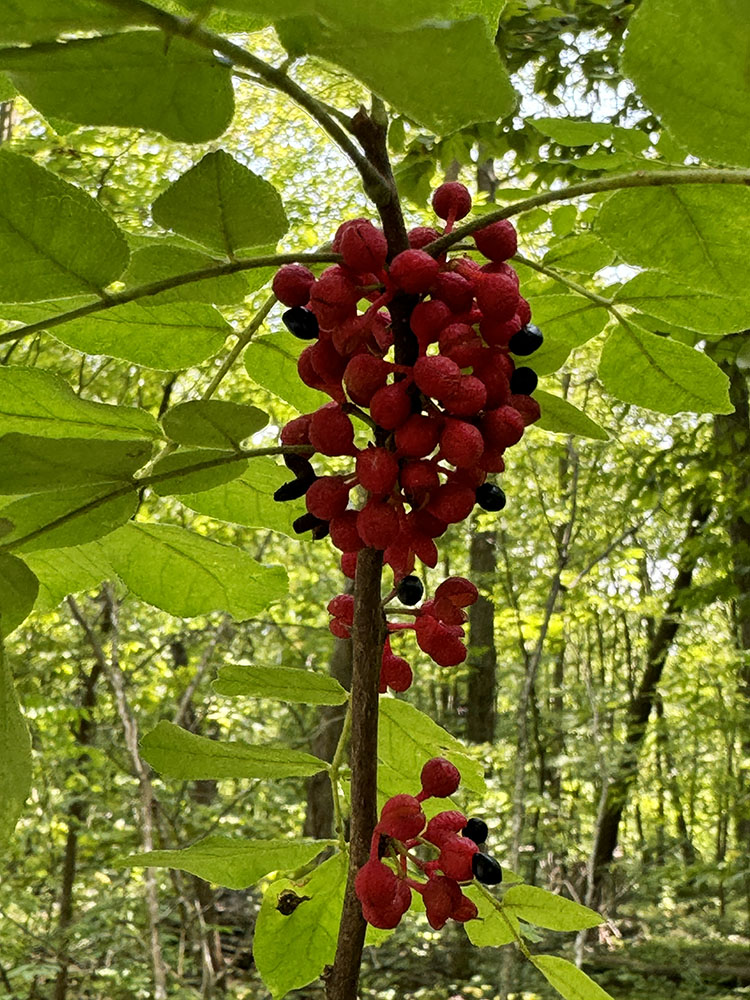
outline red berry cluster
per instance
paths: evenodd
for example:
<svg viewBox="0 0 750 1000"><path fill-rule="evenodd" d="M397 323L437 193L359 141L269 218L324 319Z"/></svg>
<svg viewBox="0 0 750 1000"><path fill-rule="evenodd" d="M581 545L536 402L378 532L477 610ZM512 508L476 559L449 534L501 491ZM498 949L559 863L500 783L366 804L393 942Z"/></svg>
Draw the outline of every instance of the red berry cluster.
<svg viewBox="0 0 750 1000"><path fill-rule="evenodd" d="M463 832L471 831L466 816L455 810L443 811L427 821L420 804L429 797L444 798L454 793L460 784L460 774L455 766L443 758L433 758L424 765L421 774L421 792L416 796L401 794L392 797L384 805L373 835L370 859L360 870L355 881L355 889L366 921L378 928L395 928L410 905L412 890L422 894L430 926L440 930L450 918L463 923L477 916L477 907L463 892L461 886L474 878L473 859L479 852L478 844ZM438 852L431 860L424 860L413 852L419 846L427 846ZM409 877L409 863L426 881Z"/></svg>
<svg viewBox="0 0 750 1000"><path fill-rule="evenodd" d="M413 677L412 670L407 660L393 653L391 646L391 634L413 629L419 647L441 666L456 666L465 660L467 651L462 641L464 634L463 626L469 618L464 609L478 600L478 590L472 582L462 577L449 577L438 586L433 599L424 602L415 610L395 610L396 614L406 614L414 617L413 623L386 621L387 635L382 656L379 691L383 693L389 688L397 692L406 691L411 685ZM327 608L332 617L329 627L338 638L350 637L354 614L354 597L343 593L332 599ZM423 588L417 577L406 576L394 593L403 603L416 604L421 597Z"/></svg>
<svg viewBox="0 0 750 1000"><path fill-rule="evenodd" d="M341 553L344 573L353 578L357 552L364 547L381 549L397 583L413 571L416 557L432 568L437 562L436 540L450 524L466 519L476 503L493 512L505 506L505 493L486 476L504 471L504 453L540 415L533 393L537 375L529 368L517 368L511 354L527 356L543 342L541 332L530 323L531 309L520 293L517 272L506 262L516 251L516 232L506 219L475 232L476 249L489 260L484 266L467 256L435 258L422 249L441 235L437 230L422 226L409 233L410 247L387 262L388 247L384 234L365 218L341 224L332 245L344 259L315 278L311 271L297 264L283 266L273 280L274 293L289 308L282 318L294 335L314 341L301 354L297 367L303 383L327 393L333 401L288 423L280 434L283 445L309 446L323 456L350 456L355 459L352 472L317 477L309 462L295 455L297 480L280 488L278 500L305 495L308 513L295 521L297 531L311 530L315 538L328 534ZM409 325L419 348L414 365L401 365L387 359L394 340L386 307L397 293L415 297ZM434 192L433 208L446 221L445 232L468 213L472 199L463 184L447 183ZM375 425L376 442L360 449L355 445L352 413ZM350 494L357 485L367 494L359 507L350 506ZM371 302L363 313L357 307L363 297Z"/></svg>

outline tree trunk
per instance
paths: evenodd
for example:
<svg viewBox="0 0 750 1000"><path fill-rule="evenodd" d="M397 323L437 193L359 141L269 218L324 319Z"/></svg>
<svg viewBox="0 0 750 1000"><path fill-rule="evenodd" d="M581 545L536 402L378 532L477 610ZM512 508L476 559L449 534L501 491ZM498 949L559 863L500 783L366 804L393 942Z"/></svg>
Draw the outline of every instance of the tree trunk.
<svg viewBox="0 0 750 1000"><path fill-rule="evenodd" d="M470 551L470 578L480 590L480 596L469 611L469 623L470 627L467 662L469 670L467 704L467 716L466 737L471 742L493 742L495 735L496 713L496 677L497 659L494 632L494 602L484 594L491 591L496 571L495 535L491 532L472 532Z"/></svg>
<svg viewBox="0 0 750 1000"><path fill-rule="evenodd" d="M655 702L656 712L658 721L657 732L657 740L662 756L665 773L665 779L664 783L671 799L674 812L680 850L683 862L686 867L693 865L697 859L697 853L690 834L683 807L678 772L672 756L667 723L664 717L664 708L662 696L657 691Z"/></svg>

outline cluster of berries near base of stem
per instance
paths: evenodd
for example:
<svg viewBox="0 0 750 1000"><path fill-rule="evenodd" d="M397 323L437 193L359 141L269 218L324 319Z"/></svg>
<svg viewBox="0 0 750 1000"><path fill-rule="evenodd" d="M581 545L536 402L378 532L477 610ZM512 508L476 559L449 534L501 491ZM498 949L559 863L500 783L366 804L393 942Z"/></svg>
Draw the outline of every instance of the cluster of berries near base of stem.
<svg viewBox="0 0 750 1000"><path fill-rule="evenodd" d="M356 875L355 888L366 921L375 927L389 929L396 927L410 906L413 891L421 894L430 926L439 931L449 919L463 923L478 916L476 904L463 893L462 886L476 879L488 885L499 884L503 878L501 866L481 850L488 835L487 825L481 819L469 819L457 810L442 811L427 822L421 803L431 797L443 798L452 795L460 784L460 774L455 766L444 758L434 758L426 762L421 773L421 792L416 796L401 794L391 797L384 805L372 839L370 858ZM426 848L436 857L425 859L414 852ZM421 875L425 882L410 875L410 865L413 874Z"/></svg>
<svg viewBox="0 0 750 1000"><path fill-rule="evenodd" d="M308 458L289 453L285 459L296 478L276 491L278 501L306 497L307 513L294 521L297 532L311 531L314 539L329 536L341 553L343 573L353 579L358 551L367 546L384 551L384 563L392 568L395 585L413 572L416 557L432 568L438 563L436 541L450 524L465 520L477 503L488 512L505 507L505 492L486 477L505 471L504 452L520 440L526 427L540 417L539 405L532 397L538 378L530 367L517 367L511 355L527 356L543 343L541 331L532 324L529 303L520 295L518 274L507 262L518 249L515 228L505 219L474 232L475 248L489 261L483 265L468 255L434 258L422 249L442 234L436 229L420 226L409 233L410 247L387 263L388 247L384 233L365 218L341 224L332 243L343 262L327 268L318 278L300 264L284 265L275 276L272 290L288 309L281 317L292 334L311 341L299 357L298 370L302 382L331 396L332 402L288 422L281 432L282 445L309 446L319 455L354 457L353 471L318 476ZM411 296L410 327L419 349L414 365L392 362L393 333L387 306L396 295ZM432 203L447 232L471 210L471 195L461 183L449 182L436 189ZM361 448L356 445L352 415L374 430L375 441ZM356 508L349 503L355 486L362 490L362 501ZM369 307L359 312L360 300L369 300Z"/></svg>

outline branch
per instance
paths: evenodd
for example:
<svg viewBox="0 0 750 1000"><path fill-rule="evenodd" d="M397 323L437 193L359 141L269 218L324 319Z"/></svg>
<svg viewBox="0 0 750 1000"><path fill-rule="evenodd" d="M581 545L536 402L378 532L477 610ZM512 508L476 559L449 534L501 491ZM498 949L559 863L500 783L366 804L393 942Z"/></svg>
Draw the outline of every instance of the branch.
<svg viewBox="0 0 750 1000"><path fill-rule="evenodd" d="M106 299L89 303L77 308L21 327L0 335L0 343L15 341L24 337L94 313L158 294L167 290L198 281L262 267L272 267L287 263L341 262L341 255L329 252L279 254L239 259L220 263L107 295Z"/></svg>
<svg viewBox="0 0 750 1000"><path fill-rule="evenodd" d="M597 304L614 312L614 300L599 295L561 274L553 269L524 257L517 253L513 259L529 268L547 276Z"/></svg>
<svg viewBox="0 0 750 1000"><path fill-rule="evenodd" d="M456 228L449 234L443 236L423 248L434 257L438 257L464 238L493 223L553 202L571 200L585 195L630 188L706 184L736 184L750 186L750 170L697 168L690 169L655 171L641 171L598 178L554 190L543 192L484 215Z"/></svg>
<svg viewBox="0 0 750 1000"><path fill-rule="evenodd" d="M361 175L367 193L379 205L388 204L392 198L392 191L381 174L351 140L342 126L333 118L324 105L291 79L283 69L279 69L265 62L241 47L197 24L191 19L170 14L142 0L102 0L107 4L120 10L124 8L133 12L141 22L150 24L168 33L180 36L212 53L219 52L234 64L249 69L264 81L289 97L309 114L352 161Z"/></svg>

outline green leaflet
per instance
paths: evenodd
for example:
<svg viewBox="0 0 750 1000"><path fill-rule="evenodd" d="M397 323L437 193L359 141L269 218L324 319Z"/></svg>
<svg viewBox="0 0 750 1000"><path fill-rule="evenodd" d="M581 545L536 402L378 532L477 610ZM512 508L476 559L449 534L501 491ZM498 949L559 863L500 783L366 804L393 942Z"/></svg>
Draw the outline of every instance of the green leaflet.
<svg viewBox="0 0 750 1000"><path fill-rule="evenodd" d="M347 857L343 854L336 854L317 868L306 883L296 883L286 879L273 882L266 891L256 924L253 947L257 969L274 1000L279 1000L292 990L313 982L334 959L347 872ZM291 892L302 899L290 915L286 915L278 909L279 896Z"/></svg>
<svg viewBox="0 0 750 1000"><path fill-rule="evenodd" d="M178 498L181 502L195 511L220 520L251 527L272 529L294 538L298 538L292 527L293 520L305 512L304 499L288 502L278 502L273 499L273 492L291 477L291 473L274 462L271 458L257 457L250 460L246 470L241 476L225 484L203 492L180 494Z"/></svg>
<svg viewBox="0 0 750 1000"><path fill-rule="evenodd" d="M193 734L169 722L161 721L154 729L143 737L140 744L142 755L155 770L169 777L185 780L224 779L306 777L327 769L329 765L325 761L306 753L290 749L283 745L254 745L241 741L224 742Z"/></svg>
<svg viewBox="0 0 750 1000"><path fill-rule="evenodd" d="M0 155L0 188L3 192L0 208L0 258L4 262L0 272L0 300L11 302L30 302L99 291L120 276L128 262L129 250L123 235L109 216L88 194L59 178L26 156L3 151Z"/></svg>
<svg viewBox="0 0 750 1000"><path fill-rule="evenodd" d="M645 0L630 20L623 58L624 71L632 78L641 97L657 114L679 142L701 158L724 164L750 166L750 79L747 68L747 57L750 44L750 9L744 0L713 0L701 3L686 3L681 0Z"/></svg>
<svg viewBox="0 0 750 1000"><path fill-rule="evenodd" d="M31 787L31 741L18 702L9 665L6 658L3 643L0 638L0 759L2 763L0 770L0 850L4 847L14 830Z"/></svg>
<svg viewBox="0 0 750 1000"><path fill-rule="evenodd" d="M541 117L527 119L527 124L533 125L537 130L557 143L568 146L580 146L589 145L611 139L613 131L613 126L605 122L579 121L566 118Z"/></svg>
<svg viewBox="0 0 750 1000"><path fill-rule="evenodd" d="M141 300L121 305L68 322L53 329L52 333L58 340L84 353L122 358L145 367L166 371L184 368L200 363L220 350L232 328L212 305L196 302L178 302L154 304Z"/></svg>
<svg viewBox="0 0 750 1000"><path fill-rule="evenodd" d="M599 440L608 440L608 433L578 408L560 397L541 390L536 390L534 396L541 407L541 416L534 426L555 433L572 434Z"/></svg>
<svg viewBox="0 0 750 1000"><path fill-rule="evenodd" d="M166 434L181 445L204 448L228 449L238 447L241 442L264 427L268 421L268 415L257 407L228 401L212 400L196 400L179 404L166 412L162 421Z"/></svg>
<svg viewBox="0 0 750 1000"><path fill-rule="evenodd" d="M287 573L279 566L262 566L241 549L221 544L178 526L131 522L110 535L100 544L116 573L136 596L174 615L188 617L225 610L238 620L249 619L287 591Z"/></svg>
<svg viewBox="0 0 750 1000"><path fill-rule="evenodd" d="M253 840L215 835L210 836L187 848L180 850L162 850L133 854L122 860L129 866L169 867L188 872L213 883L233 889L240 890L255 884L262 878L272 872L293 870L306 864L335 841L285 840Z"/></svg>
<svg viewBox="0 0 750 1000"><path fill-rule="evenodd" d="M93 542L60 549L49 549L30 553L23 558L39 580L39 591L34 607L37 611L48 611L58 606L63 599L69 595L98 587L102 581L113 578L115 574L97 544Z"/></svg>
<svg viewBox="0 0 750 1000"><path fill-rule="evenodd" d="M336 679L328 675L309 670L230 663L222 666L212 688L219 694L229 696L249 696L281 700L293 703L339 705L347 700L347 692Z"/></svg>
<svg viewBox="0 0 750 1000"><path fill-rule="evenodd" d="M244 359L246 370L254 382L283 399L302 413L310 412L327 403L331 400L321 392L310 388L301 381L297 369L297 359L306 345L289 333L282 331L253 339L246 349Z"/></svg>
<svg viewBox="0 0 750 1000"><path fill-rule="evenodd" d="M432 757L442 756L452 761L461 773L461 785L479 794L485 791L484 771L481 763L467 756L463 745L430 718L408 703L394 698L381 698L380 705L378 744L378 784L379 794L386 798L419 787L419 777L423 764Z"/></svg>
<svg viewBox="0 0 750 1000"><path fill-rule="evenodd" d="M148 244L133 250L129 266L122 278L128 289L146 285L168 278L213 266L218 263L214 258L197 250L172 245L165 240L151 239ZM235 273L186 283L148 297L148 302L152 304L180 301L193 301L211 303L217 305L231 305L242 301L250 291L248 277L253 278L260 271L265 278L265 268L259 268L257 272Z"/></svg>
<svg viewBox="0 0 750 1000"><path fill-rule="evenodd" d="M12 433L0 437L0 468L4 469L0 481L0 494L25 494L60 490L69 487L118 482L122 484L131 480L135 472L145 464L151 456L152 446L148 441L118 441L78 438L55 439Z"/></svg>
<svg viewBox="0 0 750 1000"><path fill-rule="evenodd" d="M34 607L39 587L38 581L31 569L22 561L14 556L3 553L0 557L0 641L22 623Z"/></svg>
<svg viewBox="0 0 750 1000"><path fill-rule="evenodd" d="M0 42L31 42L54 39L63 32L72 30L83 31L99 30L105 31L135 22L132 12L124 12L93 0L0 0Z"/></svg>
<svg viewBox="0 0 750 1000"><path fill-rule="evenodd" d="M612 1000L609 994L591 979L588 975L566 960L555 956L545 955L537 955L532 957L533 964L539 969L553 988L567 1000Z"/></svg>
<svg viewBox="0 0 750 1000"><path fill-rule="evenodd" d="M537 926L559 931L573 931L593 927L602 923L603 919L599 914L587 907L538 887L527 885L520 885L509 888L503 899L503 906L516 917Z"/></svg>
<svg viewBox="0 0 750 1000"><path fill-rule="evenodd" d="M580 295L570 294L550 294L532 298L533 322L543 330L545 341L535 353L531 362L533 368L540 375L550 374L561 367L572 350L598 335L604 329L609 317L607 309Z"/></svg>
<svg viewBox="0 0 750 1000"><path fill-rule="evenodd" d="M616 302L627 305L666 323L709 335L718 335L735 332L750 325L750 294L743 286L736 289L726 288L723 294L686 285L673 278L655 271L646 271L634 276L617 291L614 297Z"/></svg>
<svg viewBox="0 0 750 1000"><path fill-rule="evenodd" d="M66 381L56 374L39 369L8 366L0 368L0 434L21 433L52 438L96 438L131 441L136 438L155 439L161 437L161 429L149 412L134 407L118 406L84 400L76 395Z"/></svg>
<svg viewBox="0 0 750 1000"><path fill-rule="evenodd" d="M659 412L671 414L684 411L692 412L731 413L733 409L728 393L729 380L714 362L703 353L668 338L659 336L629 324L626 328L619 327L609 336L602 351L599 369L599 375L606 389L619 399Z"/></svg>
<svg viewBox="0 0 750 1000"><path fill-rule="evenodd" d="M475 885L471 885L464 890L466 895L477 905L479 919L470 921L464 924L464 928L469 939L476 947L499 947L516 940L520 933L518 918L511 912L499 912L481 889Z"/></svg>
<svg viewBox="0 0 750 1000"><path fill-rule="evenodd" d="M593 233L579 233L557 241L551 245L544 257L544 263L559 270L591 274L611 264L615 256L614 251L603 243Z"/></svg>
<svg viewBox="0 0 750 1000"><path fill-rule="evenodd" d="M222 150L207 154L160 195L151 207L154 220L165 229L170 229L228 257L233 257L242 249L276 243L288 229L288 223L279 194L273 186Z"/></svg>
<svg viewBox="0 0 750 1000"><path fill-rule="evenodd" d="M747 233L750 226L750 190L740 186L683 185L676 187L645 188L616 191L603 203L595 222L595 231L628 262L666 272L681 283L727 296L746 288L747 266Z"/></svg>
<svg viewBox="0 0 750 1000"><path fill-rule="evenodd" d="M59 43L39 43L26 48L0 50L0 69L7 70L17 88L42 114L88 125L112 125L155 130L176 141L207 142L224 133L232 118L234 106L230 67L209 52L177 36L171 37L166 45L164 34L158 30L143 30Z"/></svg>
<svg viewBox="0 0 750 1000"><path fill-rule="evenodd" d="M512 112L516 103L516 95L482 16L454 22L433 20L412 28L396 31L377 9L382 20L370 29L357 25L357 31L328 29L311 17L292 25L282 23L281 40L288 48L307 51L346 69L393 107L437 134L446 134L476 122L496 121ZM425 66L439 67L439 72L425 73Z"/></svg>
<svg viewBox="0 0 750 1000"><path fill-rule="evenodd" d="M162 482L151 482L151 487L158 496L168 496L187 491L199 493L219 487L241 476L247 465L247 459L238 459L236 452L221 452L211 449L191 449L169 454L154 464L153 476L165 476Z"/></svg>

